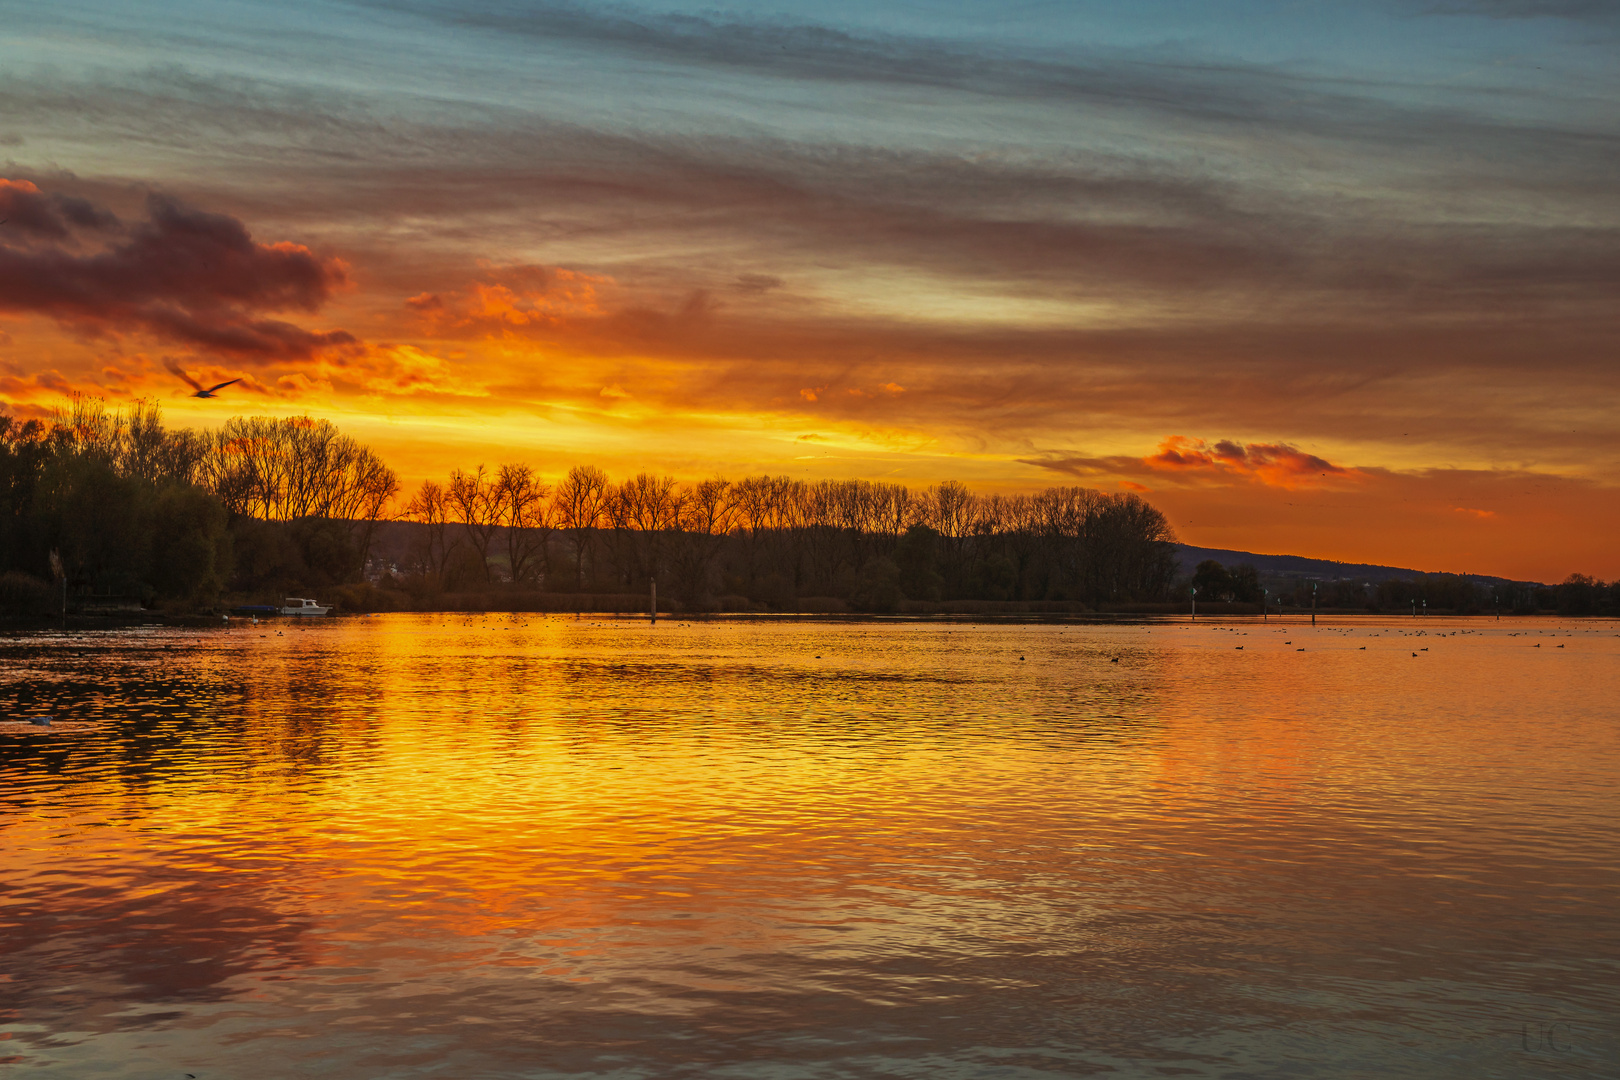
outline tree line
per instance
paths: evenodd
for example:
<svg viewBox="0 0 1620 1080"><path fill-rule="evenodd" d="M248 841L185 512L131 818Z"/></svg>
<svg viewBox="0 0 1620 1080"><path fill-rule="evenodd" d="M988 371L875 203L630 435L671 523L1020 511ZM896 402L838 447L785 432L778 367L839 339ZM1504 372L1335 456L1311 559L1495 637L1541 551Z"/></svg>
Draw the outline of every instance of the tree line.
<svg viewBox="0 0 1620 1080"><path fill-rule="evenodd" d="M552 482L521 461L456 470L403 496L397 476L376 453L323 419L236 417L215 430L168 429L152 402L109 411L98 399L78 397L44 421L0 416L0 609L45 610L63 592L86 604L100 598L192 609L373 582L429 604L444 591L510 590L644 594L655 579L662 595L690 610L711 610L727 599L783 609L806 597L836 597L859 611L893 611L904 600L1077 601L1088 605L1183 600L1189 579L1177 577L1172 531L1163 514L1139 496L1060 486L1032 494L977 493L955 480L920 488L866 480L808 481L769 475L688 482L646 471L617 481L595 466L574 466ZM1416 582L1322 583L1322 606L1400 609L1414 601L1447 610L1559 610L1578 615L1616 612L1619 588L1577 574L1558 587L1519 586L1492 597L1469 579L1433 574ZM1262 586L1254 568L1207 562L1192 575L1201 599L1259 602ZM1291 582L1272 598L1307 607L1306 584Z"/></svg>
<svg viewBox="0 0 1620 1080"><path fill-rule="evenodd" d="M445 482L426 480L402 507L402 518L417 525L393 574L406 585L459 589L508 583L559 591L640 593L656 580L683 605L696 610L714 607L721 595L740 596L772 606L783 606L799 596L838 597L865 611L893 610L903 598L1122 601L1164 598L1174 573L1173 534L1162 513L1134 494L1112 495L1076 487L1054 487L1033 495L981 495L952 480L920 490L868 480L808 481L770 475L681 483L672 477L643 472L616 482L595 466L575 466L552 486L525 464L452 471Z"/></svg>
<svg viewBox="0 0 1620 1080"><path fill-rule="evenodd" d="M1455 574L1435 573L1406 578L1312 581L1295 577L1265 581L1253 565L1226 566L1213 559L1200 562L1185 585L1196 589L1199 602L1230 602L1295 609L1321 608L1379 613L1532 614L1548 611L1574 616L1599 615L1620 616L1620 580L1609 584L1577 572L1555 586L1524 582L1486 581Z"/></svg>
<svg viewBox="0 0 1620 1080"><path fill-rule="evenodd" d="M720 595L741 595L760 604L783 607L804 596L839 597L864 610L893 610L902 599L1064 599L1097 602L1161 598L1174 574L1170 527L1160 512L1138 497L1059 486L1034 495L981 495L954 481L919 489L862 480L812 482L769 476L691 482L645 472L616 481L594 466L575 466L551 484L524 462L453 471L444 482L427 481L401 501L398 477L376 454L323 419L238 417L211 431L165 429L156 404L138 402L116 411L95 398L77 397L46 421L0 416L0 597L9 608L45 605L58 585L77 601L116 600L204 608L226 596L257 599L363 581L369 563L382 584L422 592L460 588L516 588L580 592L644 592L656 578L668 597L695 610L713 607ZM399 558L372 559L380 529L408 521L409 540Z"/></svg>

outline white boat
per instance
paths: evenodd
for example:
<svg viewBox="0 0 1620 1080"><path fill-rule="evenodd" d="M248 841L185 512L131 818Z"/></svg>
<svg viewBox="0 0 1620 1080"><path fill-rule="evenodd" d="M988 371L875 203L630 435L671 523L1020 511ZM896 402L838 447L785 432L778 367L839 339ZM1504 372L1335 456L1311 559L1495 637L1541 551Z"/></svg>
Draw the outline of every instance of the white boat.
<svg viewBox="0 0 1620 1080"><path fill-rule="evenodd" d="M281 616L326 616L330 611L332 607L319 605L315 600L302 598L286 598L284 606L279 609Z"/></svg>

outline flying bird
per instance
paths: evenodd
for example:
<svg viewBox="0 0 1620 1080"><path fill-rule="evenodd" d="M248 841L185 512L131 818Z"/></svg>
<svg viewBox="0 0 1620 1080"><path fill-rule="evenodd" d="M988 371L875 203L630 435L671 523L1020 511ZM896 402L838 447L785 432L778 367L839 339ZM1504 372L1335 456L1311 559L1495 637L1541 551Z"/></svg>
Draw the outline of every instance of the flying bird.
<svg viewBox="0 0 1620 1080"><path fill-rule="evenodd" d="M169 360L165 365L169 371L182 379L195 390L191 397L202 399L209 399L216 396L216 392L228 386L241 381L240 377L205 388L176 364Z"/></svg>

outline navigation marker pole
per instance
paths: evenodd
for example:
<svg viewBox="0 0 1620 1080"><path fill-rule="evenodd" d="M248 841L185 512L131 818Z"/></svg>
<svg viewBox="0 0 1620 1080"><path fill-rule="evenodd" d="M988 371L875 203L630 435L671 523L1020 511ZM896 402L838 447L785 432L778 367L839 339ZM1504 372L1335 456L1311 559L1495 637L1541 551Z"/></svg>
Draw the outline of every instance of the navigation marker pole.
<svg viewBox="0 0 1620 1080"><path fill-rule="evenodd" d="M64 565L57 549L53 548L49 553L49 561L52 572L61 581L61 614L63 633L66 629L67 599L67 579Z"/></svg>

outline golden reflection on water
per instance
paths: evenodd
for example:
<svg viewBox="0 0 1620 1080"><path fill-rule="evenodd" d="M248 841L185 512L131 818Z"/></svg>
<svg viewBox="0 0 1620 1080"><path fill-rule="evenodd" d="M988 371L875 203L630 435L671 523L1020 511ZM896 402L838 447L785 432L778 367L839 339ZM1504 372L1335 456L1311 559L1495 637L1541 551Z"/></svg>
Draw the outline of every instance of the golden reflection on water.
<svg viewBox="0 0 1620 1080"><path fill-rule="evenodd" d="M1614 691L1620 660L1615 625L1424 620L1327 627L1246 623L1107 626L873 622L669 622L495 615L414 616L19 638L0 644L9 710L102 720L96 734L0 736L2 1058L63 1075L263 1074L265 1055L314 1075L751 1076L1073 1075L1101 1069L1433 1076L1520 1076L1530 1066L1599 1074L1613 1055L1616 851ZM1529 1049L1528 1025L1553 1023L1569 1050Z"/></svg>

